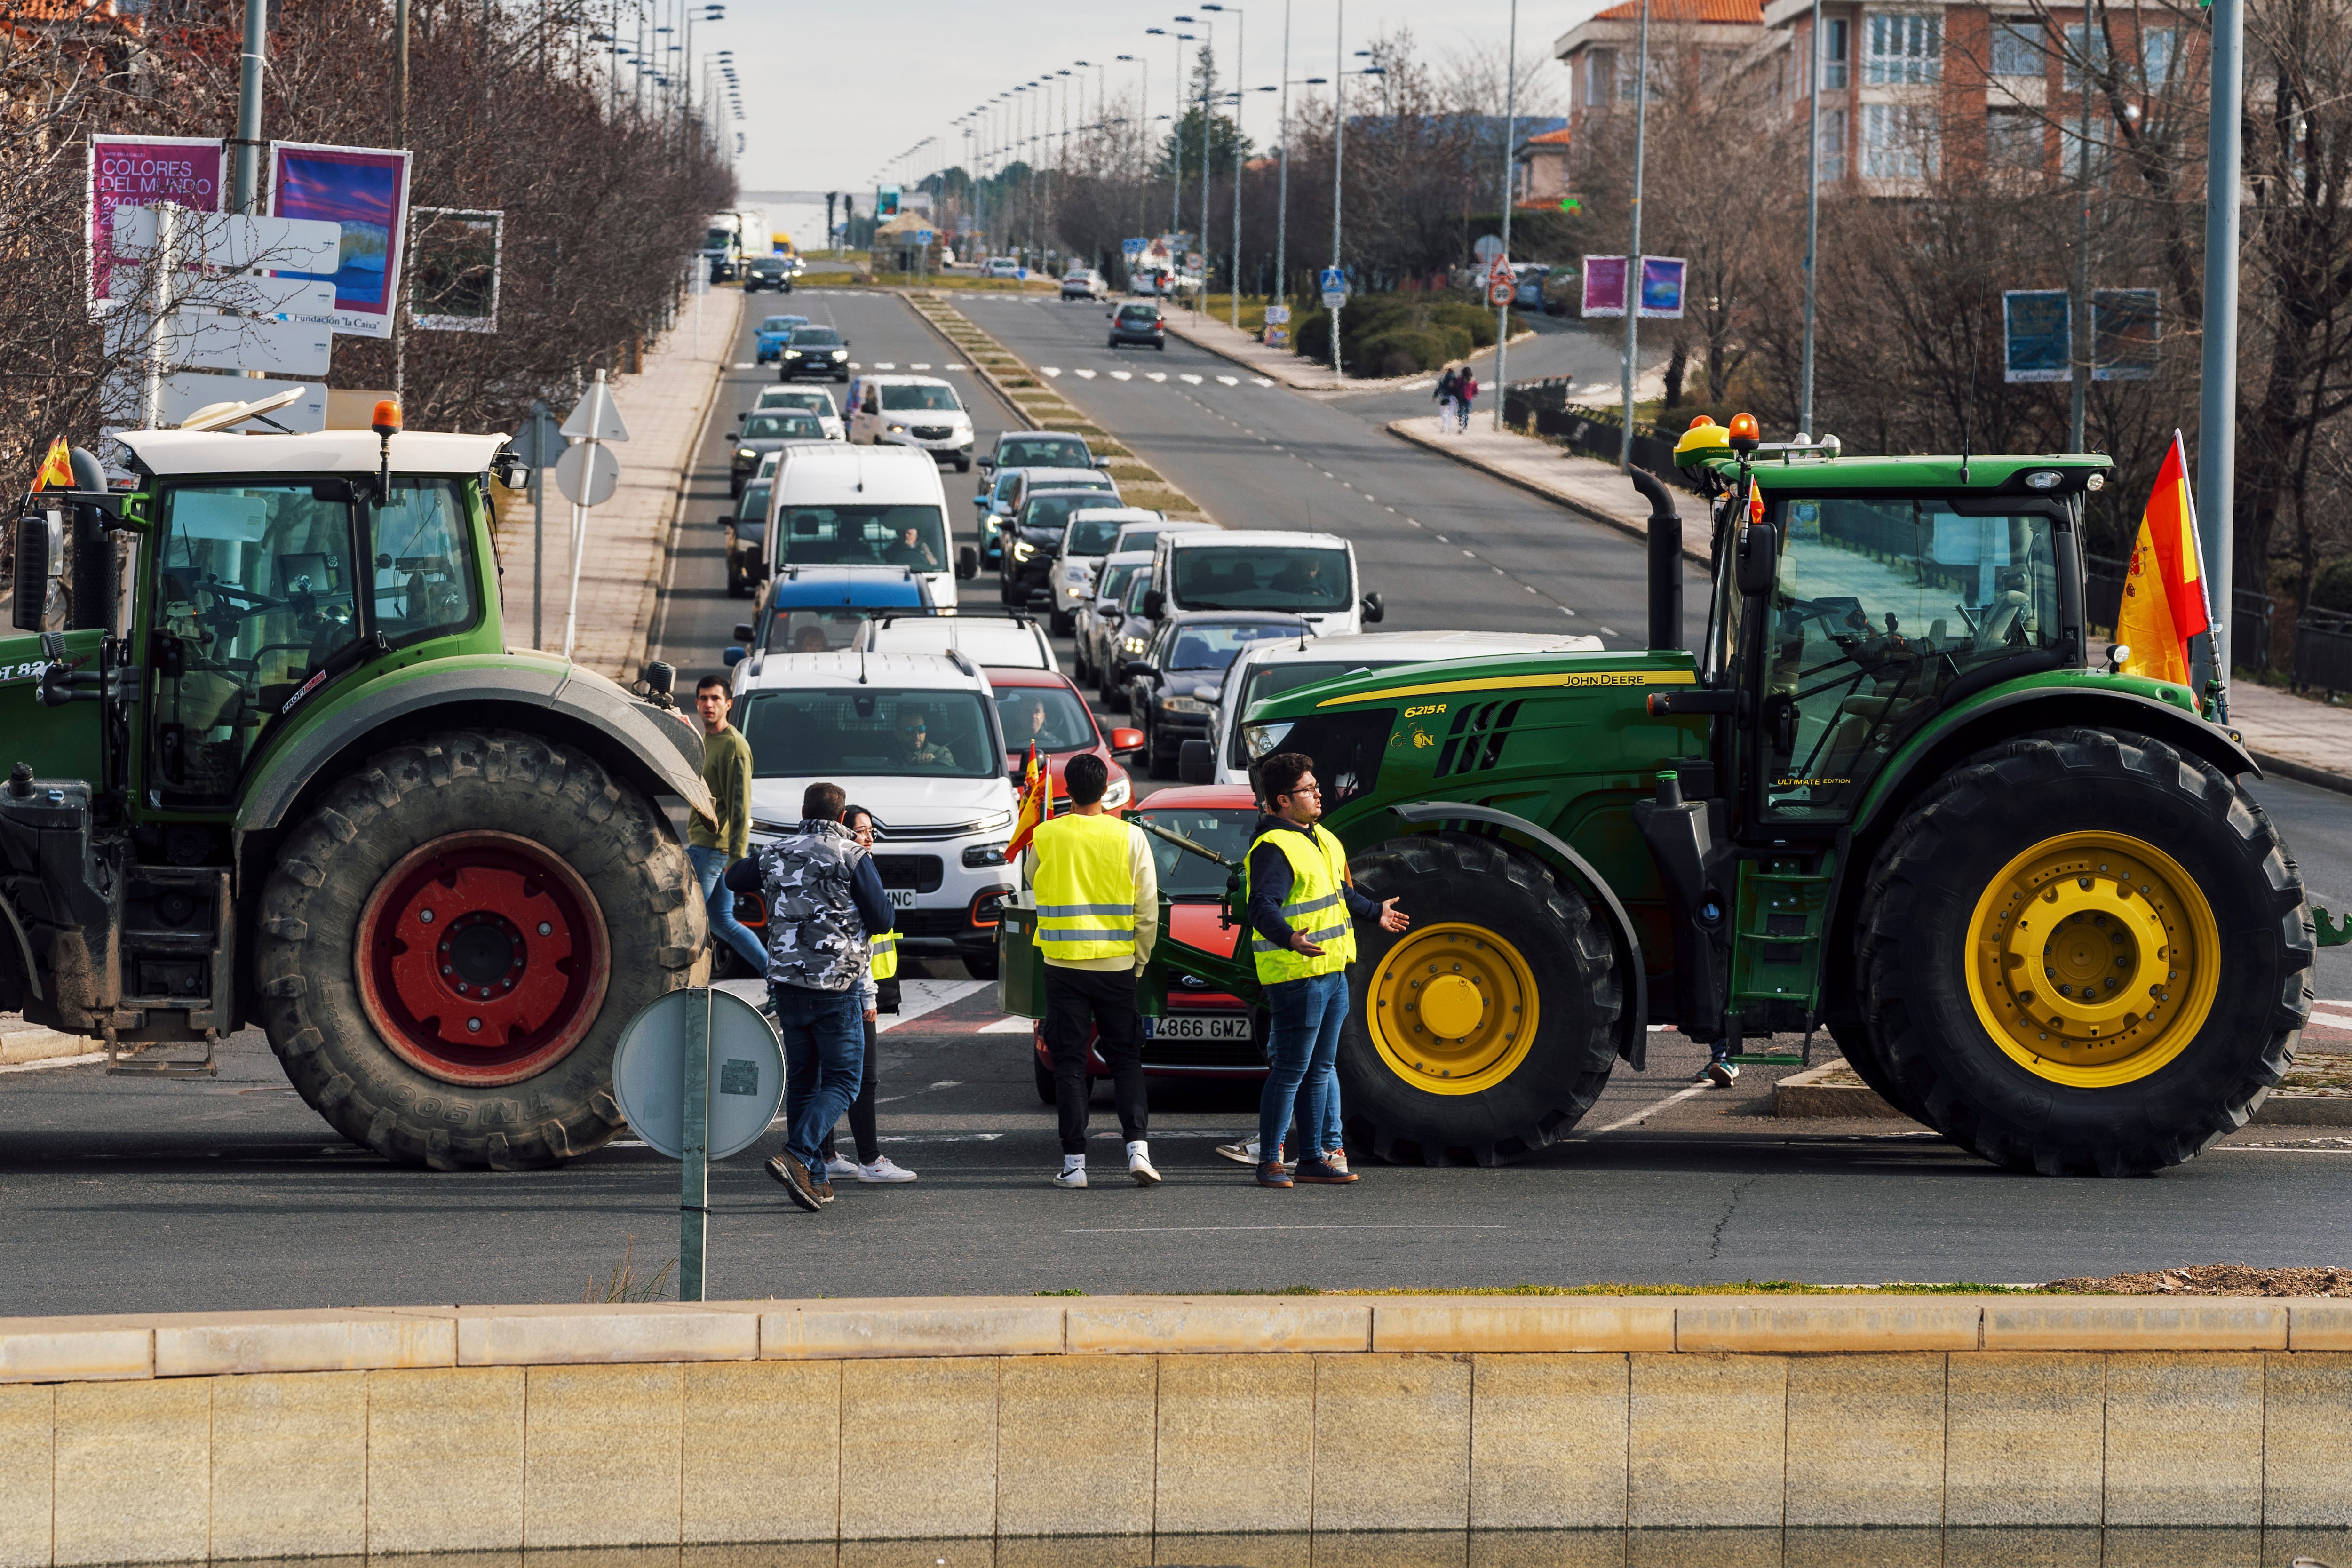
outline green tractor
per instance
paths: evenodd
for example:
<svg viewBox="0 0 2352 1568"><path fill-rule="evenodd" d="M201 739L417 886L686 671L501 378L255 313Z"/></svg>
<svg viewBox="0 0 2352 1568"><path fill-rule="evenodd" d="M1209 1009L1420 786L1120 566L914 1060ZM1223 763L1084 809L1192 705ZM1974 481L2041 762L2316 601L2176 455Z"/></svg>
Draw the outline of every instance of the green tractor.
<svg viewBox="0 0 2352 1568"><path fill-rule="evenodd" d="M94 457L73 453L73 487L30 492L8 545L11 637L0 640L0 725L12 732L0 811L0 1009L103 1042L118 1072L212 1073L221 1036L258 1022L302 1097L345 1136L397 1162L442 1169L542 1167L597 1147L622 1127L610 1080L619 1030L644 1004L689 981L704 962L706 921L682 842L688 815L709 812L698 733L658 689L644 700L562 659L505 648L488 485L504 437L401 432L387 405L374 430L266 436L148 429L123 435L136 482L112 490Z"/></svg>
<svg viewBox="0 0 2352 1568"><path fill-rule="evenodd" d="M1693 430L1676 457L1713 500L1713 593L1698 648L1682 638L1681 523L1654 478L1633 476L1651 502L1649 649L1395 668L1307 687L1254 707L1243 731L1252 755L1307 754L1361 889L1413 917L1402 936L1362 927L1340 1069L1350 1129L1390 1161L1499 1164L1529 1156L1577 1125L1621 1060L1643 1068L1648 1025L1664 1023L1706 1044L1825 1028L1853 1068L1895 1108L1993 1163L2046 1173L2144 1173L2185 1161L2243 1123L2287 1068L2309 1007L2315 931L2294 861L2240 780L2257 772L2241 741L2195 692L2092 661L2084 606L2083 501L2110 469L2105 457L1844 458L1833 445L1760 444L1748 420ZM1254 994L1246 962L1163 942L1153 966Z"/></svg>

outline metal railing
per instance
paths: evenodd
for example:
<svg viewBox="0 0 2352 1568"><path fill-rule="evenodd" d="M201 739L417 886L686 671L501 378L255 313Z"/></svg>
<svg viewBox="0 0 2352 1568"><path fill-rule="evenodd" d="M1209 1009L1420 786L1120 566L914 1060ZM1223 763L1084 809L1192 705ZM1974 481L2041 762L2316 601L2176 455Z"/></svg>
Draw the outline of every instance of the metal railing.
<svg viewBox="0 0 2352 1568"><path fill-rule="evenodd" d="M1563 380L1540 380L1509 386L1504 399L1504 421L1514 428L1531 429L1537 436L1558 443L1577 453L1615 464L1620 457L1622 424L1566 402L1571 384ZM1633 465L1681 488L1697 489L1673 463L1674 442L1637 429L1632 445Z"/></svg>
<svg viewBox="0 0 2352 1568"><path fill-rule="evenodd" d="M2290 667L2291 682L2297 689L2317 688L2326 691L2352 690L2352 616L2306 606L2297 617Z"/></svg>

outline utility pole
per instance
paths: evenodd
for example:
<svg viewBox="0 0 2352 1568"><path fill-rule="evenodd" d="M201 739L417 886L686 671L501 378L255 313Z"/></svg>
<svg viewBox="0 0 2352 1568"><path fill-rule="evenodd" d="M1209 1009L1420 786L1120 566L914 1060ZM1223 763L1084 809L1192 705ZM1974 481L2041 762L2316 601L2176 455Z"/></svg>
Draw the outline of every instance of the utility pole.
<svg viewBox="0 0 2352 1568"><path fill-rule="evenodd" d="M1634 433L1636 363L1641 267L1641 211L1645 149L1645 122L1650 0L1642 0L1639 26L1638 65L1633 86L1636 100L1636 136L1632 203L1631 235L1624 276L1625 342L1622 375L1623 427L1621 438L1621 470L1630 472L1632 446Z"/></svg>
<svg viewBox="0 0 2352 1568"><path fill-rule="evenodd" d="M1810 58L1806 79L1808 96L1808 153L1807 224L1803 269L1803 319L1801 342L1799 426L1801 432L1813 433L1813 405L1820 166L1820 100L1823 55L1822 0L1811 0Z"/></svg>
<svg viewBox="0 0 2352 1568"><path fill-rule="evenodd" d="M1516 32L1517 0L1511 1L1507 62L1507 99L1506 132L1503 142L1503 205L1500 259L1508 272L1510 261L1511 216L1515 203L1514 149L1516 124ZM1492 426L1499 433L1505 429L1504 405L1506 395L1509 312L1516 290L1516 273L1511 271L1511 286L1498 308L1496 382Z"/></svg>
<svg viewBox="0 0 2352 1568"><path fill-rule="evenodd" d="M1213 22L1205 25L1210 32L1203 53L1208 68L1203 71L1201 98L1202 115L1202 128L1200 209L1202 226L1200 237L1202 265L1192 298L1192 309L1197 316L1204 304L1210 265L1208 225L1210 207L1211 134L1213 127L1213 109L1212 95L1214 85Z"/></svg>
<svg viewBox="0 0 2352 1568"><path fill-rule="evenodd" d="M1344 0L1338 0L1335 5L1334 142L1334 179L1332 228L1332 268L1341 269L1341 219L1344 171L1344 85L1347 74L1344 33ZM1330 342L1335 379L1343 375L1340 327L1344 305L1330 310Z"/></svg>
<svg viewBox="0 0 2352 1568"><path fill-rule="evenodd" d="M1245 17L1243 6L1204 3L1200 8L1234 16L1237 29L1234 59L1235 88L1229 95L1234 106L1234 180L1229 289L1231 326L1238 332L1241 282L1239 246L1242 203L1243 155L1242 152L1241 116L1244 90L1242 84L1245 79Z"/></svg>
<svg viewBox="0 0 2352 1568"><path fill-rule="evenodd" d="M2091 71L2095 34L2087 7L2084 14L2083 57L2077 68L2080 93L2077 169L2078 227L2074 309L2070 312L2070 429L2068 451L2079 453L2085 449L2086 401L2092 348L2090 312L2091 175L2090 130L2093 81Z"/></svg>
<svg viewBox="0 0 2352 1568"><path fill-rule="evenodd" d="M407 111L408 106L408 56L410 0L394 0L394 147L404 149L408 146ZM397 289L397 283L387 275L387 283L395 289L392 312L394 400L399 402L404 398L404 365L406 341L404 300Z"/></svg>
<svg viewBox="0 0 2352 1568"><path fill-rule="evenodd" d="M2204 311L2200 388L2198 497L2203 563L2213 622L2210 641L2212 679L2223 690L2221 718L2227 719L2226 689L2231 663L2228 632L2232 607L2234 464L2243 56L2243 0L2212 0Z"/></svg>
<svg viewBox="0 0 2352 1568"><path fill-rule="evenodd" d="M250 216L259 216L262 206L260 173L262 99L268 37L267 27L268 0L246 0L241 59L233 199L236 211Z"/></svg>
<svg viewBox="0 0 2352 1568"><path fill-rule="evenodd" d="M1285 342L1293 342L1287 317L1286 238L1288 137L1287 103L1291 16L1291 0L1285 0L1279 117L1280 157L1277 205L1277 251L1276 277L1272 292L1275 301L1286 310Z"/></svg>

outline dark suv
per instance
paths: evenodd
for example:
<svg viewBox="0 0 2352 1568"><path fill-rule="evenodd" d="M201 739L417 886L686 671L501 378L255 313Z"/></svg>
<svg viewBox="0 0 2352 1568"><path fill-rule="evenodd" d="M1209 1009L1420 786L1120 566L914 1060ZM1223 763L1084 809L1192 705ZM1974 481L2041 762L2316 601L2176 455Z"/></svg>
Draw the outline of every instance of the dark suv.
<svg viewBox="0 0 2352 1568"><path fill-rule="evenodd" d="M1008 607L1022 608L1039 599L1052 602L1053 571L1071 512L1078 510L1118 505L1116 495L1098 489L1051 489L1041 487L1029 490L1016 516L998 520L1003 545L999 570L1002 600Z"/></svg>
<svg viewBox="0 0 2352 1568"><path fill-rule="evenodd" d="M1150 346L1165 352L1165 327L1157 303L1129 302L1108 313L1111 321L1108 345L1114 349L1128 344Z"/></svg>
<svg viewBox="0 0 2352 1568"><path fill-rule="evenodd" d="M793 291L793 268L791 258L773 254L752 258L744 268L742 287L746 294L766 289L789 294Z"/></svg>

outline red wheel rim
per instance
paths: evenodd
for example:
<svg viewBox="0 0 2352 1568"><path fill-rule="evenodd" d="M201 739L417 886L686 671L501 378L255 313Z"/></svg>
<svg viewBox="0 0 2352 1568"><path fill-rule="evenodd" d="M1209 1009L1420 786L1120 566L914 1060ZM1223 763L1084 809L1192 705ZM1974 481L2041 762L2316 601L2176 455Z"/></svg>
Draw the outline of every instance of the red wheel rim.
<svg viewBox="0 0 2352 1568"><path fill-rule="evenodd" d="M358 975L363 1007L381 1036L405 1062L443 1080L482 1087L512 1083L541 1072L577 1046L600 1011L610 972L602 912L586 886L561 857L531 840L503 833L474 832L436 838L407 855L382 878L360 916Z"/></svg>

